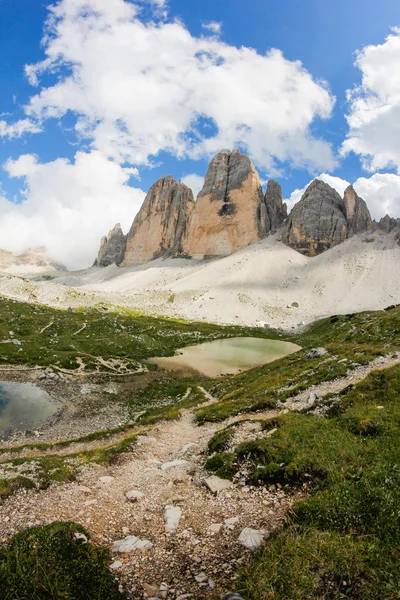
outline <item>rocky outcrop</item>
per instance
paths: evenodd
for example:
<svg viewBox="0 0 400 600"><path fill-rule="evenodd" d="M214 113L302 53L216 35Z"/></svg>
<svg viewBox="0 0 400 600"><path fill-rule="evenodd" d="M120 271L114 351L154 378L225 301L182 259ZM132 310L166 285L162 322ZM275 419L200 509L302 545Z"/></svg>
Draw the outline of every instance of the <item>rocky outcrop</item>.
<svg viewBox="0 0 400 600"><path fill-rule="evenodd" d="M145 263L157 258L178 255L182 254L182 241L187 231L188 221L194 206L192 191L182 182L176 182L174 178L168 175L159 179L150 189L139 212L136 216L127 237L125 253L121 266L133 266Z"/></svg>
<svg viewBox="0 0 400 600"><path fill-rule="evenodd" d="M393 218L386 214L385 217L381 218L378 224L378 227L386 233L390 233L397 228L400 229L400 219L398 218Z"/></svg>
<svg viewBox="0 0 400 600"><path fill-rule="evenodd" d="M289 216L282 234L282 241L303 254L310 256L316 255L344 241L353 234L368 231L372 226L372 221L366 204L355 192L351 185L346 190L343 200L336 190L321 180L314 180L308 187L300 200L294 207Z"/></svg>
<svg viewBox="0 0 400 600"><path fill-rule="evenodd" d="M195 206L189 221L188 232L183 242L183 254L196 258L208 258L228 255L262 239L270 230L267 210L259 176L250 158L237 151L223 150L214 157L209 166L204 185L197 198Z"/></svg>
<svg viewBox="0 0 400 600"><path fill-rule="evenodd" d="M93 266L104 267L114 264L119 265L123 259L126 247L126 237L123 233L120 224L117 223L107 236L103 236L101 240L99 254Z"/></svg>
<svg viewBox="0 0 400 600"><path fill-rule="evenodd" d="M356 234L365 232L372 227L372 220L365 201L357 195L352 185L351 185L344 191L344 199L346 219L347 219L348 232Z"/></svg>
<svg viewBox="0 0 400 600"><path fill-rule="evenodd" d="M311 256L318 254L343 241L347 238L347 222L344 202L337 191L321 180L314 180L308 187L300 200L294 207L290 214L282 235L282 241L293 248L302 253Z"/></svg>
<svg viewBox="0 0 400 600"><path fill-rule="evenodd" d="M265 198L265 205L266 205L270 231L273 231L279 228L287 217L287 205L282 200L282 190L280 184L272 180L268 180Z"/></svg>

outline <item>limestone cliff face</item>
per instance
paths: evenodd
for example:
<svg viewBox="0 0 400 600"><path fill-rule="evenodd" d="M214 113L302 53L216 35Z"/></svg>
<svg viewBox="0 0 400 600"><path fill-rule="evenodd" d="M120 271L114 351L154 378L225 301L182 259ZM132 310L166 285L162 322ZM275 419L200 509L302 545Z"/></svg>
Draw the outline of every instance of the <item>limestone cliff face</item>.
<svg viewBox="0 0 400 600"><path fill-rule="evenodd" d="M378 227L386 233L390 234L393 230L397 229L400 229L400 219L398 218L392 218L387 214L382 218L381 218L378 224Z"/></svg>
<svg viewBox="0 0 400 600"><path fill-rule="evenodd" d="M352 186L347 187L343 198L331 187L326 183L320 180L314 180L307 188L300 201L294 207L289 216L282 235L282 241L298 251L309 256L314 256L344 241L353 234L360 233L367 231L372 227L372 220L365 202L357 195Z"/></svg>
<svg viewBox="0 0 400 600"><path fill-rule="evenodd" d="M157 258L182 254L182 240L187 230L188 220L193 209L194 203L192 191L183 182L176 182L174 178L168 175L159 179L150 189L139 212L136 216L126 241L126 248L121 266L133 266L145 263Z"/></svg>
<svg viewBox="0 0 400 600"><path fill-rule="evenodd" d="M204 186L197 198L195 207L190 217L188 231L183 242L183 254L196 258L226 256L249 245L262 239L269 231L268 213L263 194L260 179L251 160L237 150L223 150L214 157L209 166L205 180Z"/></svg>
<svg viewBox="0 0 400 600"><path fill-rule="evenodd" d="M353 233L355 234L364 232L372 227L372 220L366 204L364 200L358 196L351 184L344 192L344 202L346 211L345 211L349 233Z"/></svg>
<svg viewBox="0 0 400 600"><path fill-rule="evenodd" d="M343 241L347 238L347 222L345 214L345 203L337 192L322 180L314 180L308 187L300 200L294 207L289 216L282 235L282 241L303 254L311 256L318 254Z"/></svg>
<svg viewBox="0 0 400 600"><path fill-rule="evenodd" d="M120 225L118 222L107 236L103 236L101 240L99 254L93 266L105 267L115 263L118 265L122 262L126 247L126 237L123 233Z"/></svg>
<svg viewBox="0 0 400 600"><path fill-rule="evenodd" d="M271 231L275 230L281 226L283 222L287 217L287 205L282 202L282 190L280 185L273 180L269 180L267 186L265 197L265 205L266 205L269 223L269 228Z"/></svg>

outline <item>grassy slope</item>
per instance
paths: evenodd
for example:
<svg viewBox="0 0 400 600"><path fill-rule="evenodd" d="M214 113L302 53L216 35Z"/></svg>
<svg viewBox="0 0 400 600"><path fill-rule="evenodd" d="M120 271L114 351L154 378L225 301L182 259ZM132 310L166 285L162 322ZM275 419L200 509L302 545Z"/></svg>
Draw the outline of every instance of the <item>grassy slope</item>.
<svg viewBox="0 0 400 600"><path fill-rule="evenodd" d="M347 389L340 395L327 418L304 414L288 414L264 425L266 430L273 426L278 431L270 437L242 444L228 455L215 454L210 465L228 475L241 466L247 469L250 482L265 485L276 483L292 488L302 487L308 491L308 498L297 505L286 524L269 539L266 549L241 575L240 585L246 600L361 599L366 598L392 600L400 598L399 526L400 506L400 453L398 446L400 423L400 367L372 374L353 389ZM319 321L301 335L293 336L292 340L303 346L303 350L282 360L234 377L227 377L208 383L209 390L220 399L217 403L197 410L198 421L216 421L241 412L250 412L276 403L314 384L345 375L348 369L368 362L374 358L400 350L400 306L391 310L336 317ZM86 331L64 351L71 360L83 354L119 356L111 343L122 343L121 352L131 352L137 360L153 354L171 353L176 347L204 339L226 335L249 335L252 330L193 324L119 315L107 315L110 340L91 347L98 327L99 313L94 311L84 315L55 311L58 321L76 325L75 319L90 321ZM36 315L25 305L12 305L27 314L22 323L30 322L31 329L25 335L12 324L17 338L26 343L25 360L14 354L8 356L8 361L40 362L40 346L35 343ZM145 424L164 417L175 418L179 413L179 406L155 408L142 417ZM221 433L210 444L210 452L221 452L231 436L230 431ZM137 328L134 352L123 329L112 337L112 331L128 324ZM306 360L307 349L323 345L330 353L320 358ZM143 342L147 326L153 341L150 348ZM35 312L44 311L43 325L53 311L37 307ZM148 391L151 397L165 393L159 386ZM61 327L58 336L66 342L70 333ZM271 337L279 334L259 331L259 335ZM187 399L188 404L197 404L198 397ZM7 332L12 326L4 319L3 326ZM176 392L167 385L168 395ZM183 386L176 394L181 397Z"/></svg>
<svg viewBox="0 0 400 600"><path fill-rule="evenodd" d="M171 356L178 348L197 343L225 337L253 335L253 336L278 338L278 332L232 326L222 326L205 323L191 323L174 320L143 316L121 309L117 312L104 312L103 308L73 312L54 309L40 305L33 305L0 298L0 364L54 365L65 368L78 368L77 357L82 358L86 369L91 370L97 365L97 358L122 360L129 369L135 368L135 362L154 356ZM11 343L10 330L14 333L13 338L22 344Z"/></svg>
<svg viewBox="0 0 400 600"><path fill-rule="evenodd" d="M400 306L390 310L355 314L344 316L336 316L318 321L302 334L293 336L292 340L302 346L303 350L285 358L233 377L228 377L209 383L208 390L221 401L197 411L198 421L220 421L237 414L275 406L278 400L283 401L315 384L332 380L345 375L349 368L365 364L379 356L400 351ZM307 360L306 355L310 348L324 346L330 353L319 358Z"/></svg>
<svg viewBox="0 0 400 600"><path fill-rule="evenodd" d="M278 429L272 436L242 443L232 452L224 452L233 432L231 427L217 433L209 444L210 457L207 466L223 476L231 476L239 469L248 472L248 482L258 485L280 484L287 489L305 489L308 498L297 503L284 526L268 539L265 550L241 573L240 588L246 600L364 599L391 600L400 598L400 426L400 366L385 370L373 372L363 381L332 398L327 418L306 414L290 413L263 423L265 430ZM400 350L400 307L387 311L331 318L318 322L297 340L306 350L284 360L211 385L211 390L221 396L220 403L198 410L199 420L219 420L224 416L273 404L315 383L344 374L354 360L358 363L368 362L371 358ZM326 362L326 358L306 360L304 354L309 346L323 346L339 358ZM290 390L279 391L283 386L291 386ZM337 362L344 357L348 359L344 364Z"/></svg>

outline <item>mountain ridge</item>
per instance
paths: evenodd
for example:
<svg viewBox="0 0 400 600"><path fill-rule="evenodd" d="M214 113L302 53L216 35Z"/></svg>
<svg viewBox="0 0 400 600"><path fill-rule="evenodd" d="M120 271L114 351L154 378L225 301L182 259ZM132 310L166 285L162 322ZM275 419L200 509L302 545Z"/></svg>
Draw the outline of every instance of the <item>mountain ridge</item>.
<svg viewBox="0 0 400 600"><path fill-rule="evenodd" d="M117 226L107 236L103 237L95 266L107 266L114 263L122 267L142 265L158 258L182 257L200 260L227 256L261 240L278 231L284 244L307 256L315 256L343 242L350 237L380 228L386 234L400 227L400 221L387 215L378 223L372 220L367 205L350 184L341 198L337 191L324 181L316 179L309 184L301 198L288 215L280 184L273 180L269 180L264 195L259 175L250 158L238 150L220 150L210 162L203 186L195 202L191 189L169 175L161 178L151 186L128 234L124 236Z"/></svg>

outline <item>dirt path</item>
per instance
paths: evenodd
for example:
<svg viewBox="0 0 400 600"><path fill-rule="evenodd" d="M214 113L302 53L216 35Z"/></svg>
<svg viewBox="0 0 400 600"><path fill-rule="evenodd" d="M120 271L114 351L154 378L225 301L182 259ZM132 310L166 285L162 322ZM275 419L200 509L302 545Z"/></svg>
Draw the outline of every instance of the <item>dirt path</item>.
<svg viewBox="0 0 400 600"><path fill-rule="evenodd" d="M251 552L238 543L239 533L246 527L270 531L276 527L295 499L287 497L281 490L251 488L245 485L242 475L238 474L236 484L214 496L203 483L207 476L203 469L204 453L208 441L215 431L214 427L196 425L192 411L185 411L179 421L161 423L154 427L150 435L140 438L134 452L124 457L118 464L108 467L89 465L79 476L78 481L38 492L22 491L7 500L2 507L2 521L0 541L6 541L16 530L57 520L72 520L80 523L89 530L95 542L111 547L115 541L131 535L150 540L154 546L148 550L116 555L117 567L115 572L124 588L136 598L142 596L145 584L153 585L168 584L170 591L168 598L176 598L185 593L192 593L194 598L220 598L223 592L234 588L235 570L249 558ZM166 505L181 508L182 514L176 533L166 533L164 514ZM141 492L145 495L136 502L127 501L124 493L133 489ZM213 524L223 524L219 533L211 533L208 528ZM224 523L229 518L238 518L234 524ZM102 476L112 477L104 483L99 480ZM175 460L182 461L175 466L166 464Z"/></svg>
<svg viewBox="0 0 400 600"><path fill-rule="evenodd" d="M240 565L248 561L252 553L237 542L241 531L246 527L268 532L276 528L296 498L273 486L269 488L254 488L245 485L245 473L238 472L231 486L214 496L205 484L207 474L203 468L208 441L216 430L236 421L239 425L233 442L238 443L242 437L260 436L260 427L253 421L278 414L272 410L235 417L215 426L208 424L200 426L196 424L193 410L184 410L180 420L160 423L139 438L134 451L121 457L117 463L108 467L94 464L86 466L74 483L56 485L38 492L21 490L1 507L0 543L5 542L19 529L58 520L72 520L86 526L96 543L112 548L115 542L131 535L151 542L152 546L146 550L114 555L113 569L125 591L135 598L155 596L155 590L146 586L159 586L164 582L168 587L168 598L172 600L184 594L192 594L192 598L219 599L223 593L235 588L235 573ZM360 367L343 378L316 386L291 399L287 405L295 409L308 400L311 391L318 396L340 391L349 385L361 381L374 369L383 369L400 363L400 356L378 358L366 367ZM166 532L165 509L173 506L181 516L175 532ZM125 494L132 489L144 495L134 502L127 500ZM209 527L218 524L219 532L212 532ZM204 390L208 402L216 401Z"/></svg>
<svg viewBox="0 0 400 600"><path fill-rule="evenodd" d="M318 398L331 393L338 393L350 385L357 384L368 376L372 371L385 369L400 363L400 354L398 352L393 356L383 356L371 361L368 365L358 367L350 372L344 377L336 379L332 381L324 382L316 386L312 386L299 394L288 399L285 403L285 408L291 410L300 411L309 406L311 402L310 395L313 394Z"/></svg>

